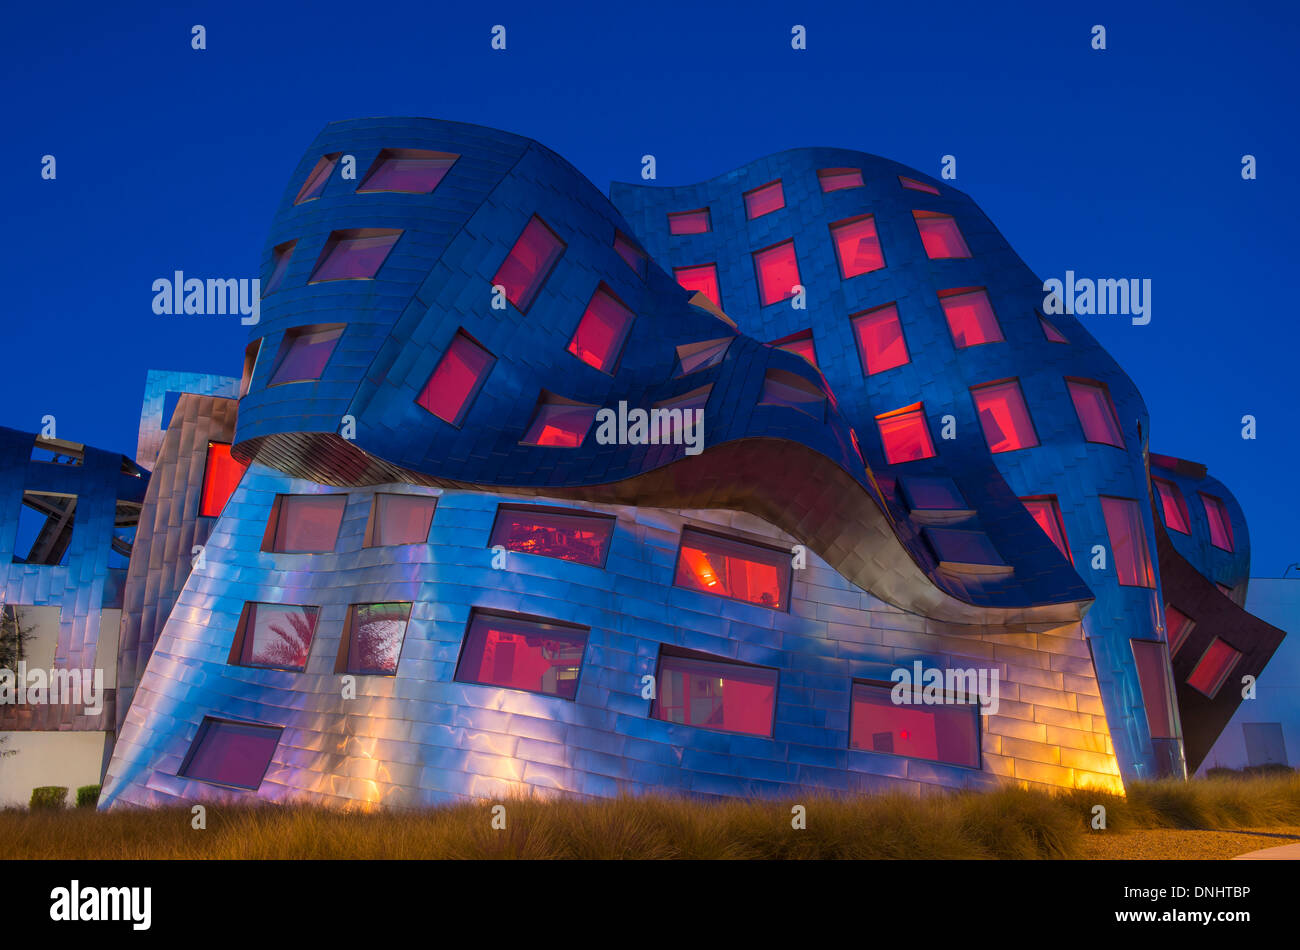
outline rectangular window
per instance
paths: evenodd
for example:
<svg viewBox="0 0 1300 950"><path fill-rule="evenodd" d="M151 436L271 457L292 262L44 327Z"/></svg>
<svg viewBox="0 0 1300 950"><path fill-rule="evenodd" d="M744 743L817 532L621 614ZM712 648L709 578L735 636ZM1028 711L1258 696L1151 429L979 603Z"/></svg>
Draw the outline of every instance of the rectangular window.
<svg viewBox="0 0 1300 950"><path fill-rule="evenodd" d="M979 708L977 703L951 701L935 705L897 704L892 700L893 685L856 682L852 685L850 743L852 748L944 763L971 768L980 768L980 741Z"/></svg>
<svg viewBox="0 0 1300 950"><path fill-rule="evenodd" d="M614 242L614 248L620 256L644 282L648 271L648 257L630 238L616 230Z"/></svg>
<svg viewBox="0 0 1300 950"><path fill-rule="evenodd" d="M1006 563L1000 555L992 541L983 531L933 526L922 527L923 534L942 567L956 568L991 567L1005 567Z"/></svg>
<svg viewBox="0 0 1300 950"><path fill-rule="evenodd" d="M1175 483L1161 478L1153 477L1152 481L1156 488L1160 502L1166 527L1171 530L1186 534L1190 533L1189 519L1186 504L1181 492Z"/></svg>
<svg viewBox="0 0 1300 950"><path fill-rule="evenodd" d="M259 787L272 760L283 728L205 717L202 722L178 774L182 777L209 783L255 790Z"/></svg>
<svg viewBox="0 0 1300 950"><path fill-rule="evenodd" d="M818 366L812 331L809 329L772 342L768 345L793 353L802 357L814 367Z"/></svg>
<svg viewBox="0 0 1300 950"><path fill-rule="evenodd" d="M721 657L709 658L696 654L682 655L665 646L660 652L657 680L658 687L651 711L652 718L673 723L758 736L773 735L778 673L775 669L733 661Z"/></svg>
<svg viewBox="0 0 1300 950"><path fill-rule="evenodd" d="M412 605L408 602L356 604L350 606L335 672L365 675L396 675Z"/></svg>
<svg viewBox="0 0 1300 950"><path fill-rule="evenodd" d="M295 205L320 197L342 153L334 153L321 156L304 182L294 201Z"/></svg>
<svg viewBox="0 0 1300 950"><path fill-rule="evenodd" d="M415 149L386 148L381 150L358 188L357 193L393 192L417 194L429 194L436 188L458 158L457 154Z"/></svg>
<svg viewBox="0 0 1300 950"><path fill-rule="evenodd" d="M680 286L693 293L702 293L717 307L721 308L719 284L716 263L674 268L674 277Z"/></svg>
<svg viewBox="0 0 1300 950"><path fill-rule="evenodd" d="M339 280L373 279L403 232L398 229L365 228L333 231L325 246L309 279L308 284Z"/></svg>
<svg viewBox="0 0 1300 950"><path fill-rule="evenodd" d="M314 381L320 378L344 330L344 324L297 327L286 331L281 343L269 386L305 381Z"/></svg>
<svg viewBox="0 0 1300 950"><path fill-rule="evenodd" d="M261 603L246 603L241 614L229 659L229 664L295 671L304 671L317 624L319 607Z"/></svg>
<svg viewBox="0 0 1300 950"><path fill-rule="evenodd" d="M1133 639L1131 642L1151 739L1179 739L1178 717L1175 702L1175 689L1165 644L1159 641Z"/></svg>
<svg viewBox="0 0 1300 950"><path fill-rule="evenodd" d="M955 347L962 348L1000 341L1004 339L992 305L984 288L959 288L940 292L939 297Z"/></svg>
<svg viewBox="0 0 1300 950"><path fill-rule="evenodd" d="M910 357L902 331L901 323L896 305L892 303L853 316L851 320L864 372L869 376L910 362Z"/></svg>
<svg viewBox="0 0 1300 950"><path fill-rule="evenodd" d="M935 452L921 402L891 412L875 416L888 464L896 464L933 457Z"/></svg>
<svg viewBox="0 0 1300 950"><path fill-rule="evenodd" d="M1117 576L1120 585L1155 588L1153 570L1138 502L1131 499L1102 496L1101 502Z"/></svg>
<svg viewBox="0 0 1300 950"><path fill-rule="evenodd" d="M376 493L373 498L364 547L378 547L427 543L437 501L437 496L389 493Z"/></svg>
<svg viewBox="0 0 1300 950"><path fill-rule="evenodd" d="M862 170L857 168L832 168L817 171L821 189L824 193L860 187L864 185Z"/></svg>
<svg viewBox="0 0 1300 950"><path fill-rule="evenodd" d="M296 239L276 245L272 251L272 266L271 273L263 288L262 293L263 298L275 292L282 284L289 265L296 242Z"/></svg>
<svg viewBox="0 0 1300 950"><path fill-rule="evenodd" d="M588 628L476 610L472 614L455 677L460 682L522 690L570 700L575 699L588 636Z"/></svg>
<svg viewBox="0 0 1300 950"><path fill-rule="evenodd" d="M903 188L931 194L936 196L940 194L939 190L934 186L906 176L899 176L899 181Z"/></svg>
<svg viewBox="0 0 1300 950"><path fill-rule="evenodd" d="M1123 448L1124 442L1117 415L1108 391L1104 385L1095 381L1066 379L1067 385L1085 436L1087 441Z"/></svg>
<svg viewBox="0 0 1300 950"><path fill-rule="evenodd" d="M873 215L868 214L834 223L829 226L837 257L841 278L847 279L883 268L885 262Z"/></svg>
<svg viewBox="0 0 1300 950"><path fill-rule="evenodd" d="M1219 638L1215 638L1209 645L1187 680L1188 685L1210 698L1214 698L1242 656L1240 652Z"/></svg>
<svg viewBox="0 0 1300 950"><path fill-rule="evenodd" d="M566 249L565 243L537 216L532 216L493 278L492 284L504 286L507 299L521 312L526 312L555 265Z"/></svg>
<svg viewBox="0 0 1300 950"><path fill-rule="evenodd" d="M795 293L795 286L801 283L793 240L789 240L775 246L753 253L753 258L759 287L760 303L765 306L792 298Z"/></svg>
<svg viewBox="0 0 1300 950"><path fill-rule="evenodd" d="M712 232L711 221L711 215L708 208L667 214L668 218L670 234L677 235L685 235L707 233Z"/></svg>
<svg viewBox="0 0 1300 950"><path fill-rule="evenodd" d="M722 537L687 527L683 529L674 582L676 586L738 600L778 610L788 609L788 599L791 581L791 558L788 551Z"/></svg>
<svg viewBox="0 0 1300 950"><path fill-rule="evenodd" d="M347 501L346 494L296 495L280 494L275 498L261 550L277 553L328 553L334 551Z"/></svg>
<svg viewBox="0 0 1300 950"><path fill-rule="evenodd" d="M783 208L785 204L782 185L779 180L744 193L744 199L747 216L751 220Z"/></svg>
<svg viewBox="0 0 1300 950"><path fill-rule="evenodd" d="M612 292L607 286L601 284L589 301L567 350L589 365L603 372L613 374L624 342L634 319L634 315Z"/></svg>
<svg viewBox="0 0 1300 950"><path fill-rule="evenodd" d="M459 329L417 399L417 404L455 427L461 425L470 406L486 380L495 363L495 357L471 338L463 330Z"/></svg>
<svg viewBox="0 0 1300 950"><path fill-rule="evenodd" d="M1231 521L1224 503L1220 498L1200 492L1198 492L1204 508L1208 522L1211 540L1214 547L1229 552L1233 551L1233 538Z"/></svg>
<svg viewBox="0 0 1300 950"><path fill-rule="evenodd" d="M951 259L972 257L970 251L953 217L949 215L926 211L914 210L913 215L927 255L931 259Z"/></svg>
<svg viewBox="0 0 1300 950"><path fill-rule="evenodd" d="M1168 642L1170 655L1175 656L1195 626L1195 621L1171 605L1166 605L1165 615L1167 631L1166 637Z"/></svg>
<svg viewBox="0 0 1300 950"><path fill-rule="evenodd" d="M1039 443L1018 380L991 383L972 388L971 392L984 435L992 453L999 453L1037 446Z"/></svg>
<svg viewBox="0 0 1300 950"><path fill-rule="evenodd" d="M522 440L523 444L542 446L573 448L580 447L595 418L596 407L568 401L544 392L536 407L533 418Z"/></svg>
<svg viewBox="0 0 1300 950"><path fill-rule="evenodd" d="M567 560L598 567L604 567L615 523L613 516L540 506L500 505L489 541L490 548L500 545L509 551Z"/></svg>
<svg viewBox="0 0 1300 950"><path fill-rule="evenodd" d="M1073 559L1069 547L1062 516L1056 495L1024 497L1020 499L1035 521L1054 543L1065 557L1073 564Z"/></svg>
<svg viewBox="0 0 1300 950"><path fill-rule="evenodd" d="M900 477L899 481L909 510L950 511L960 511L967 510L968 506L960 491L951 478L944 476L922 476L906 475Z"/></svg>
<svg viewBox="0 0 1300 950"><path fill-rule="evenodd" d="M823 420L825 415L826 394L815 385L797 374L778 368L767 369L759 404L782 406L799 410L808 414L819 420Z"/></svg>
<svg viewBox="0 0 1300 950"><path fill-rule="evenodd" d="M218 517L243 476L246 466L231 457L231 445L209 441L203 479L199 510L199 515L203 517Z"/></svg>

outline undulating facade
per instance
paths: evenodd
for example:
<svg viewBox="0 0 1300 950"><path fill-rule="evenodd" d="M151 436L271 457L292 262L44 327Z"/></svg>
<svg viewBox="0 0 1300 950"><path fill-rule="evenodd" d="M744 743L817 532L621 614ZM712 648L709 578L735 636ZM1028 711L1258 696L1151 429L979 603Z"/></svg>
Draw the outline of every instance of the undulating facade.
<svg viewBox="0 0 1300 950"><path fill-rule="evenodd" d="M1201 465L1148 452L1146 409L1133 383L1074 316L1043 313L1043 287L968 196L920 172L865 153L826 148L785 151L693 186L617 185L607 197L562 158L534 141L482 127L427 119L369 119L329 124L301 159L272 223L263 261L261 320L251 327L241 378L151 373L139 443L138 528L123 582L115 675L117 702L101 807L255 800L408 807L528 793L756 796L999 785L1121 790L1125 781L1194 771L1241 700L1238 681L1263 669L1283 634L1243 610L1250 546L1240 505ZM899 699L900 675L935 674L940 685ZM16 562L4 602L25 601Z"/></svg>

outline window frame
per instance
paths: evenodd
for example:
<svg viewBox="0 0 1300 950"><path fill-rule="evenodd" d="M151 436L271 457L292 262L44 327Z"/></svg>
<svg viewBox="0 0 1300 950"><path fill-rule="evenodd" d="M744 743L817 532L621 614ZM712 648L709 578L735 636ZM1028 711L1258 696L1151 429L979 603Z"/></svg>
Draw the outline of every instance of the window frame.
<svg viewBox="0 0 1300 950"><path fill-rule="evenodd" d="M762 609L790 614L793 585L793 569L790 562L790 552L769 543L759 542L741 534L729 534L690 524L683 524L679 533L670 587ZM678 581L688 534L746 547L766 550L781 556L783 567L777 568L779 588L782 598L779 606L771 606L731 595L711 591L703 588L682 586ZM732 556L723 551L717 552L725 556ZM758 560L749 563L764 563ZM705 550L696 546L697 550Z"/></svg>

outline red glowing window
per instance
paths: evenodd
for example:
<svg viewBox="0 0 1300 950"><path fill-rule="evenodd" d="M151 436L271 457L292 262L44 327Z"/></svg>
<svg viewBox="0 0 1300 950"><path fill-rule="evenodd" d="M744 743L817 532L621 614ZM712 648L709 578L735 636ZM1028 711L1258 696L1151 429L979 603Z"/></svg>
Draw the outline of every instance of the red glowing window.
<svg viewBox="0 0 1300 950"><path fill-rule="evenodd" d="M875 416L888 464L895 464L933 457L935 452L921 402L891 412Z"/></svg>
<svg viewBox="0 0 1300 950"><path fill-rule="evenodd" d="M885 267L884 257L872 214L859 217L845 220L830 225L831 235L836 251L841 277L847 279Z"/></svg>
<svg viewBox="0 0 1300 950"><path fill-rule="evenodd" d="M714 366L721 362L733 341L733 336L677 346L677 353L680 364L678 375L684 375Z"/></svg>
<svg viewBox="0 0 1300 950"><path fill-rule="evenodd" d="M765 306L794 297L796 285L800 285L800 278L793 239L762 251L754 252L753 257L758 279L761 305Z"/></svg>
<svg viewBox="0 0 1300 950"><path fill-rule="evenodd" d="M1069 340L1064 335L1057 327L1045 318L1041 316L1039 316L1040 324L1045 336L1050 342L1057 343L1068 344Z"/></svg>
<svg viewBox="0 0 1300 950"><path fill-rule="evenodd" d="M344 324L334 324L292 328L286 332L280 346L275 369L268 385L273 386L286 383L318 380L321 375L343 332Z"/></svg>
<svg viewBox="0 0 1300 950"><path fill-rule="evenodd" d="M970 389L986 440L992 453L998 453L1031 447L1039 445L1019 383L1015 380L988 384Z"/></svg>
<svg viewBox="0 0 1300 950"><path fill-rule="evenodd" d="M939 190L934 186L909 177L899 176L899 181L903 188L931 194L936 196L940 194Z"/></svg>
<svg viewBox="0 0 1300 950"><path fill-rule="evenodd" d="M334 551L346 504L347 496L343 494L321 495L277 495L263 540L262 550L280 553L325 553Z"/></svg>
<svg viewBox="0 0 1300 950"><path fill-rule="evenodd" d="M275 752L283 728L205 717L179 771L182 777L210 783L252 789L259 787Z"/></svg>
<svg viewBox="0 0 1300 950"><path fill-rule="evenodd" d="M678 235L685 235L707 233L712 231L710 210L707 208L668 214L669 228L671 234Z"/></svg>
<svg viewBox="0 0 1300 950"><path fill-rule="evenodd" d="M567 246L538 216L533 215L493 278L493 286L503 286L507 297L519 311L526 312Z"/></svg>
<svg viewBox="0 0 1300 950"><path fill-rule="evenodd" d="M485 381L495 362L495 358L460 330L454 338L417 399L419 405L452 425L460 425L470 405Z"/></svg>
<svg viewBox="0 0 1300 950"><path fill-rule="evenodd" d="M230 664L298 671L305 669L319 614L318 607L260 603L248 603L242 612L229 660Z"/></svg>
<svg viewBox="0 0 1300 950"><path fill-rule="evenodd" d="M846 189L862 187L864 183L861 169L855 168L832 168L819 170L818 175L821 190L825 193Z"/></svg>
<svg viewBox="0 0 1300 950"><path fill-rule="evenodd" d="M1182 612L1172 606L1166 606L1165 612L1169 650L1171 656L1176 655L1178 651L1192 631L1195 626L1195 621Z"/></svg>
<svg viewBox="0 0 1300 950"><path fill-rule="evenodd" d="M1229 552L1233 551L1233 537L1231 521L1224 503L1220 498L1203 493L1198 493L1203 504L1209 526L1210 535L1213 546Z"/></svg>
<svg viewBox="0 0 1300 950"><path fill-rule="evenodd" d="M780 209L785 206L782 184L779 180L744 193L744 200L748 219L757 218Z"/></svg>
<svg viewBox="0 0 1300 950"><path fill-rule="evenodd" d="M867 375L878 373L908 363L910 358L896 305L891 303L859 314L851 318L862 364Z"/></svg>
<svg viewBox="0 0 1300 950"><path fill-rule="evenodd" d="M663 647L660 655L657 680L657 690L651 714L652 718L673 723L760 736L772 736L778 675L777 670L718 658L679 654Z"/></svg>
<svg viewBox="0 0 1300 950"><path fill-rule="evenodd" d="M1124 442L1117 415L1108 391L1103 384L1091 381L1066 379L1068 388L1087 441L1123 448Z"/></svg>
<svg viewBox="0 0 1300 950"><path fill-rule="evenodd" d="M544 394L536 408L534 416L524 437L521 441L525 444L544 446L574 448L581 445L595 417L597 407L565 401L550 394Z"/></svg>
<svg viewBox="0 0 1300 950"><path fill-rule="evenodd" d="M1242 656L1241 652L1220 639L1214 638L1186 681L1189 685L1210 698L1214 698Z"/></svg>
<svg viewBox="0 0 1300 950"><path fill-rule="evenodd" d="M851 701L850 746L855 749L891 754L973 768L980 767L980 733L977 697L955 697L941 704L895 703L892 697L893 685L853 682Z"/></svg>
<svg viewBox="0 0 1300 950"><path fill-rule="evenodd" d="M602 283L591 299L568 346L568 351L592 367L607 373L612 373L634 318L633 313Z"/></svg>
<svg viewBox="0 0 1300 950"><path fill-rule="evenodd" d="M711 263L695 266L674 268L674 277L680 286L693 293L702 293L716 306L720 307L720 292L716 264Z"/></svg>
<svg viewBox="0 0 1300 950"><path fill-rule="evenodd" d="M615 523L614 517L538 506L503 506L499 507L489 542L490 547L503 546L509 551L562 559L599 567L604 566Z"/></svg>
<svg viewBox="0 0 1300 950"><path fill-rule="evenodd" d="M316 283L339 280L368 279L374 278L403 231L396 229L365 228L333 231L325 246L307 283Z"/></svg>
<svg viewBox="0 0 1300 950"><path fill-rule="evenodd" d="M295 199L294 205L320 197L342 153L325 154L320 157L305 181Z"/></svg>
<svg viewBox="0 0 1300 950"><path fill-rule="evenodd" d="M941 292L939 296L955 346L962 348L1004 340L997 318L987 294L983 288L960 288Z"/></svg>
<svg viewBox="0 0 1300 950"><path fill-rule="evenodd" d="M456 681L528 691L571 700L575 698L588 635L586 628L554 622L545 622L475 610L472 615L455 677Z"/></svg>
<svg viewBox="0 0 1300 950"><path fill-rule="evenodd" d="M262 292L262 297L266 297L280 288L286 273L296 243L296 239L276 246L272 252L272 271Z"/></svg>
<svg viewBox="0 0 1300 950"><path fill-rule="evenodd" d="M245 464L239 462L231 456L231 445L209 441L202 487L199 510L199 515L203 517L218 517L241 479L246 468Z"/></svg>
<svg viewBox="0 0 1300 950"><path fill-rule="evenodd" d="M678 586L780 610L787 609L791 577L791 560L789 552L709 534L686 527L683 531L674 583Z"/></svg>
<svg viewBox="0 0 1300 950"><path fill-rule="evenodd" d="M802 411L819 419L824 418L824 407L827 396L820 388L797 374L778 368L767 369L760 401L761 404L784 406Z"/></svg>
<svg viewBox="0 0 1300 950"><path fill-rule="evenodd" d="M364 543L364 547L376 547L427 543L437 501L436 496L388 493L376 493L373 498L370 519Z"/></svg>
<svg viewBox="0 0 1300 950"><path fill-rule="evenodd" d="M1186 534L1190 534L1190 526L1188 512L1185 500L1177 485L1167 480L1153 477L1152 480L1156 488L1161 504L1165 525L1171 530Z"/></svg>
<svg viewBox="0 0 1300 950"><path fill-rule="evenodd" d="M1101 502L1118 580L1121 585L1154 588L1153 570L1138 502L1131 499L1103 496Z"/></svg>
<svg viewBox="0 0 1300 950"><path fill-rule="evenodd" d="M1165 644L1159 641L1135 639L1131 642L1151 739L1179 739L1178 720L1175 703L1175 689Z"/></svg>
<svg viewBox="0 0 1300 950"><path fill-rule="evenodd" d="M460 155L424 150L387 148L381 150L356 193L393 192L424 194L432 192L443 179Z"/></svg>
<svg viewBox="0 0 1300 950"><path fill-rule="evenodd" d="M411 603L391 602L387 603L355 604L350 606L335 672L368 675L396 675L398 665L411 610Z"/></svg>
<svg viewBox="0 0 1300 950"><path fill-rule="evenodd" d="M815 367L818 365L812 331L809 329L773 342L768 345L799 355Z"/></svg>
<svg viewBox="0 0 1300 950"><path fill-rule="evenodd" d="M1067 559L1073 562L1059 505L1055 496L1032 496L1020 499L1037 524L1048 536Z"/></svg>
<svg viewBox="0 0 1300 950"><path fill-rule="evenodd" d="M913 215L927 255L930 259L943 259L968 258L972 255L953 217L949 215L926 211L914 210Z"/></svg>

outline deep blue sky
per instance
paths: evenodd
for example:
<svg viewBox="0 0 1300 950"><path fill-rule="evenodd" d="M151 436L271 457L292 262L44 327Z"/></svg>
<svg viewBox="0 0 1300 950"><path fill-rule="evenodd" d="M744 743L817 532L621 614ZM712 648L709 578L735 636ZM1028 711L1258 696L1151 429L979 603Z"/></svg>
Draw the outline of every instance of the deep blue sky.
<svg viewBox="0 0 1300 950"><path fill-rule="evenodd" d="M832 145L869 151L937 174L940 155L957 155L958 180L1039 276L1148 277L1153 280L1153 321L1143 328L1116 317L1084 318L1143 391L1152 418L1152 449L1205 462L1240 498L1250 524L1256 576L1275 576L1300 557L1296 512L1300 400L1296 384L1297 115L1296 64L1300 17L1294 4L1122 3L745 3L613 2L602 4L518 3L354 2L270 3L218 0L160 10L101 3L22 4L9 7L0 47L5 112L0 168L5 186L0 424L35 431L43 414L55 414L60 436L133 454L146 368L238 374L247 333L235 317L154 316L150 283L178 268L193 276L255 277L272 212L301 153L329 120L375 115L425 115L479 123L534 137L566 157L600 187L637 177L642 153L656 154L661 184L690 183L786 147ZM489 31L498 22L508 27L508 51L492 52ZM790 50L791 24L808 27L809 50ZM1243 413L1258 417L1258 441L1239 438ZM190 26L207 26L208 50L190 50ZM1259 180L1240 179L1244 153L1258 157ZM40 158L56 155L58 180L40 180ZM1089 48L1095 22L1109 30L1105 53Z"/></svg>

